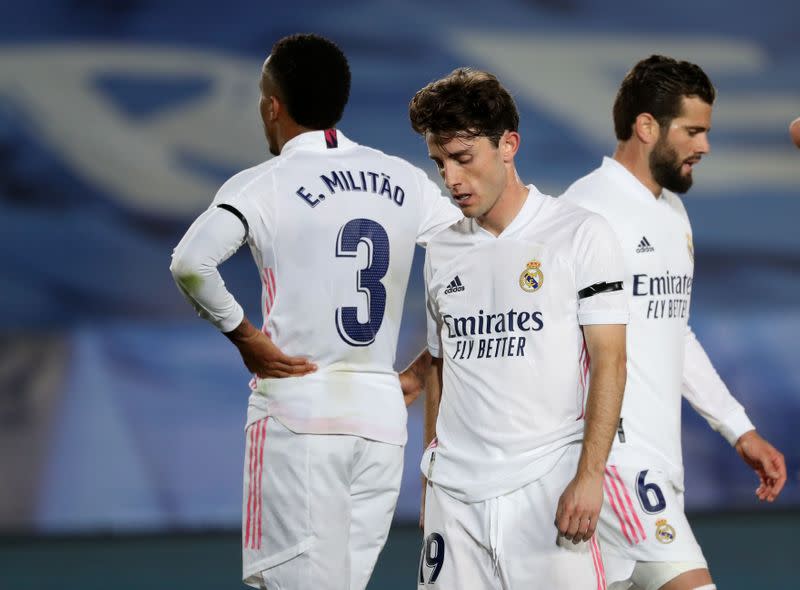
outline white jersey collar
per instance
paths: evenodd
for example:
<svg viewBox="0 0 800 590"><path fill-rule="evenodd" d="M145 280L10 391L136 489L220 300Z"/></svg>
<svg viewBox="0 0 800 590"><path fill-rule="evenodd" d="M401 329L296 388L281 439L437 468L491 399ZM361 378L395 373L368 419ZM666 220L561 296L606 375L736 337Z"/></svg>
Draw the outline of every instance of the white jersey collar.
<svg viewBox="0 0 800 590"><path fill-rule="evenodd" d="M525 186L529 191L527 196L521 208L516 215L506 227L496 236L484 228L474 218L472 221L475 231L481 232L493 239L506 237L514 232L521 227L525 227L530 220L534 218L541 208L544 202L543 196L534 185L530 184Z"/></svg>
<svg viewBox="0 0 800 590"><path fill-rule="evenodd" d="M339 130L335 129L309 131L300 134L285 143L280 155L286 155L298 150L324 152L330 150L333 154L338 149L349 148L356 144L350 140Z"/></svg>
<svg viewBox="0 0 800 590"><path fill-rule="evenodd" d="M506 236L511 234L521 227L525 227L539 212L544 202L543 196L533 184L527 185L529 191L525 201L522 207L515 217L503 231L499 236Z"/></svg>
<svg viewBox="0 0 800 590"><path fill-rule="evenodd" d="M651 203L656 203L662 199L656 199L652 192L637 178L626 168L620 163L614 159L607 156L603 158L601 169L607 174L619 180L625 186L629 189L629 194L645 199ZM663 198L663 190L661 196Z"/></svg>

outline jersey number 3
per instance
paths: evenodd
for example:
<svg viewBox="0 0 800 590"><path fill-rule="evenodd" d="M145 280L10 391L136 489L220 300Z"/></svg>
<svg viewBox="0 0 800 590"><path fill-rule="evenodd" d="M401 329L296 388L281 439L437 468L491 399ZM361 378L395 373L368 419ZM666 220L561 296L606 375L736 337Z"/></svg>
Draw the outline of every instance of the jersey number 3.
<svg viewBox="0 0 800 590"><path fill-rule="evenodd" d="M367 266L358 271L356 277L356 291L366 294L368 314L365 322L358 321L358 309L353 306L336 308L335 318L337 330L341 338L350 346L367 346L373 343L383 320L386 303L386 290L381 280L386 274L389 265L390 245L386 231L381 225L370 219L358 218L350 221L341 227L337 238L336 257L356 257L359 243L364 243L367 248Z"/></svg>

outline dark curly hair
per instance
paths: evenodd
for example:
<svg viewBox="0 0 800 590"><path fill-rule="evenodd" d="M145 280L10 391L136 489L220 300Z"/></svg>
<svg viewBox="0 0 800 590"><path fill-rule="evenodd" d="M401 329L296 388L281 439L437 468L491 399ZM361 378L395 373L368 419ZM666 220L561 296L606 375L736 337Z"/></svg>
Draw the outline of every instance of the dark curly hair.
<svg viewBox="0 0 800 590"><path fill-rule="evenodd" d="M340 120L349 97L351 76L347 59L339 47L329 40L315 34L295 34L281 39L275 43L262 75L268 75L277 86L280 96L287 108L289 114L295 122L304 127L317 130L331 128Z"/></svg>
<svg viewBox="0 0 800 590"><path fill-rule="evenodd" d="M456 137L488 137L496 147L504 131L518 131L519 117L514 100L494 75L487 72L465 68L458 68L445 77L429 84L416 93L409 104L409 117L414 130L421 134L431 133L442 143Z"/></svg>
<svg viewBox="0 0 800 590"><path fill-rule="evenodd" d="M653 55L636 64L623 80L616 97L613 108L613 114L616 137L622 142L631 138L633 125L637 116L643 113L649 113L656 119L662 128L668 126L674 118L680 115L683 97L698 97L709 105L713 105L716 92L709 78L699 66L685 61L678 61L672 58L660 55Z"/></svg>

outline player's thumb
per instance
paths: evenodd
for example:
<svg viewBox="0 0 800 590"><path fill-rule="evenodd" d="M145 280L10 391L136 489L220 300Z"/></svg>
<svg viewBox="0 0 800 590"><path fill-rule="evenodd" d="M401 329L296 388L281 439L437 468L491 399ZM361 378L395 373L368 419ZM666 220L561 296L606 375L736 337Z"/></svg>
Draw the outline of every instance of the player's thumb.
<svg viewBox="0 0 800 590"><path fill-rule="evenodd" d="M776 458L768 454L767 456L763 457L760 461L764 474L768 477L773 479L777 479L780 475L780 470L776 463Z"/></svg>

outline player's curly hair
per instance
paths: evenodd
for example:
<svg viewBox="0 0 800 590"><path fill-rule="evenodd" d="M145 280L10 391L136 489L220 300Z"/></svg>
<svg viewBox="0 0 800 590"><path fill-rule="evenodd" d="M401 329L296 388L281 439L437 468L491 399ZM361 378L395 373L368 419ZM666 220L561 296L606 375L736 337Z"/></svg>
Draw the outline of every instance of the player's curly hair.
<svg viewBox="0 0 800 590"><path fill-rule="evenodd" d="M613 108L613 114L616 137L622 142L631 138L636 117L643 113L650 113L663 128L669 125L673 119L681 114L682 102L683 97L697 97L712 106L717 92L705 72L695 64L660 55L653 55L638 62L625 77L617 93Z"/></svg>
<svg viewBox="0 0 800 590"><path fill-rule="evenodd" d="M315 34L295 34L281 39L275 43L262 75L268 75L277 86L280 96L293 120L301 126L315 130L331 128L340 120L349 97L351 81L351 75L347 59L338 46L331 41Z"/></svg>
<svg viewBox="0 0 800 590"><path fill-rule="evenodd" d="M429 84L416 93L409 104L409 116L413 130L423 135L431 132L442 144L455 137L488 137L496 147L505 131L518 131L519 117L513 98L492 73L466 68L458 68L445 77Z"/></svg>

